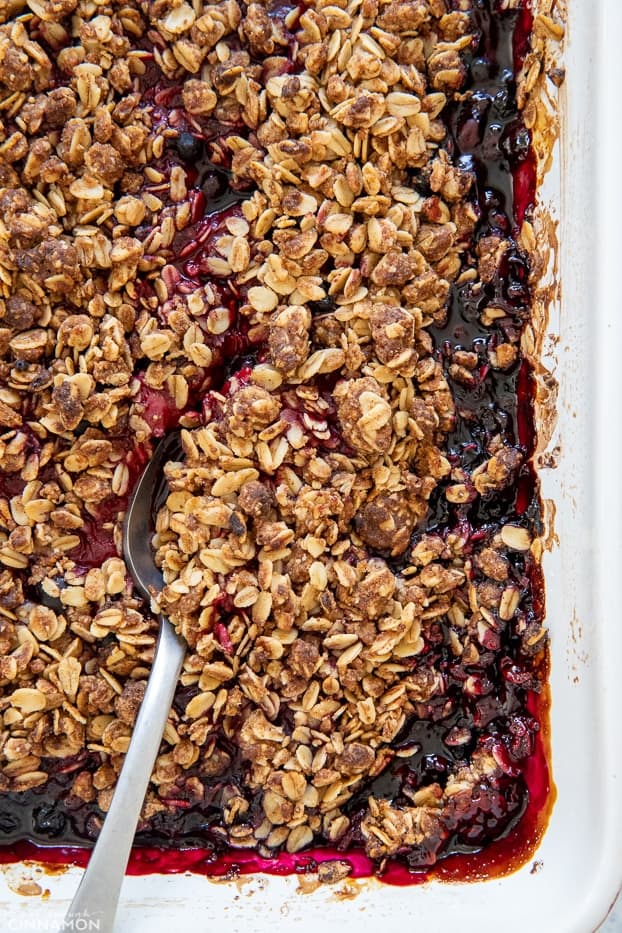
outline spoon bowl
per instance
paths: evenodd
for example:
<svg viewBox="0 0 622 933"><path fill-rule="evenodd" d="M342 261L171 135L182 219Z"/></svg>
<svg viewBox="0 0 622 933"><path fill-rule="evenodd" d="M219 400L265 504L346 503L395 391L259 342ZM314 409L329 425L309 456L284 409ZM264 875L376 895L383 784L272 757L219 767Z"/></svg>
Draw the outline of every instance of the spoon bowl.
<svg viewBox="0 0 622 933"><path fill-rule="evenodd" d="M155 565L149 542L153 533L154 517L166 498L168 490L163 474L163 469L166 462L177 458L182 450L179 430L169 434L158 443L149 462L139 478L127 508L123 531L123 555L127 566L141 595L149 602L153 591L161 590L163 583L162 573Z"/></svg>

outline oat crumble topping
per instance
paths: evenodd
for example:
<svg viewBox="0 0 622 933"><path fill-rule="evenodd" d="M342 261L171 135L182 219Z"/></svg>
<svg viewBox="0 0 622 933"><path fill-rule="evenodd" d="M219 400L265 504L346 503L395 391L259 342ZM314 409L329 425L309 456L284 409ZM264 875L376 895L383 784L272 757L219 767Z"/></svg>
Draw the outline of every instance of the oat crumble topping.
<svg viewBox="0 0 622 933"><path fill-rule="evenodd" d="M153 443L178 424L182 428L183 459L166 465L169 494L154 523L156 559L166 585L154 598L189 643L176 708L172 710L143 811L143 829L167 813L209 800L219 818L210 822L211 839L266 854L293 853L321 840L346 849L359 843L374 860L415 851L418 865L433 862L483 794L497 800L532 751L538 725L516 702L515 691L537 690L546 633L535 609L529 569L538 564L537 514L513 507L530 453L492 402L487 415L470 415L468 399L521 367L520 329L528 318L528 220L520 231L503 221L504 204L488 205L484 226L478 166L448 143L459 107L470 103L468 58L478 46L482 5L474 0L311 0L306 6L221 1L5 0L0 3L0 793L42 789L57 767L72 773L69 801L107 811L148 675L158 623L135 593L121 554L121 526L131 488ZM443 742L456 756L398 797L374 795L370 782L417 752L412 722L447 722ZM484 338L438 344L456 293L467 294ZM323 870L329 881L347 876L341 861ZM562 28L546 16L536 36ZM496 17L521 5L499 3ZM505 731L488 726L504 715Z"/></svg>

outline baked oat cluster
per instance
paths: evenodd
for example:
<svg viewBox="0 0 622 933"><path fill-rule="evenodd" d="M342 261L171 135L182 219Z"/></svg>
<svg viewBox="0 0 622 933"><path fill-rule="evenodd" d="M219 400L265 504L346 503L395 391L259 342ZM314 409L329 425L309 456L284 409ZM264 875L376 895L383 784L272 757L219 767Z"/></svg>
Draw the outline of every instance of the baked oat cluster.
<svg viewBox="0 0 622 933"><path fill-rule="evenodd" d="M452 108L468 97L466 58L479 38L472 0L315 0L304 7L236 1L5 0L0 6L0 637L0 791L41 789L58 767L73 773L68 800L107 810L148 675L158 623L135 593L121 554L121 527L128 496L155 439L180 424L184 459L166 466L169 495L157 518L153 547L166 584L153 603L170 617L189 644L180 686L145 805L143 826L179 807L199 806L217 785L221 820L209 831L232 846L295 852L321 839L342 847L358 841L375 860L417 848L431 861L482 792L502 785L532 749L537 724L519 716L508 734L479 734L458 718L446 735L447 747L469 749L440 777L405 790L399 802L364 791L370 781L417 748L401 740L411 721L441 718L493 691L484 668L502 663L508 638L522 659L505 679L523 690L537 686L530 662L544 649L545 630L530 609L527 569L538 544L529 520L500 513L475 535L467 517L510 494L523 472L527 453L516 438L493 423L474 462L460 457L452 437L468 419L463 399L489 375L516 372L526 301L518 310L498 292L500 268L522 261L510 228L481 229L476 169L447 145ZM437 345L456 288L480 298L479 325L496 336L478 347ZM428 521L440 502L457 521L438 528Z"/></svg>

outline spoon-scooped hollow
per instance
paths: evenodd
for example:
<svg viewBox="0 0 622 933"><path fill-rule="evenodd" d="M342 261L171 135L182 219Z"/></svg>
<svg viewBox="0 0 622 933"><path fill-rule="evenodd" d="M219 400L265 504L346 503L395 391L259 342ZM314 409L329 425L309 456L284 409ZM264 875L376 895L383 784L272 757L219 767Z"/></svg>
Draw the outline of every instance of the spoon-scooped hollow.
<svg viewBox="0 0 622 933"><path fill-rule="evenodd" d="M120 891L149 780L158 752L185 654L186 646L165 617L159 616L160 629L150 676L112 801L83 877L60 930L75 930L78 916L98 923L98 933L112 933ZM175 431L161 441L137 483L126 513L123 538L124 558L140 593L149 601L151 588L162 589L162 575L155 565L150 545L155 498L165 489L163 468L166 461L177 458L181 449L179 433Z"/></svg>

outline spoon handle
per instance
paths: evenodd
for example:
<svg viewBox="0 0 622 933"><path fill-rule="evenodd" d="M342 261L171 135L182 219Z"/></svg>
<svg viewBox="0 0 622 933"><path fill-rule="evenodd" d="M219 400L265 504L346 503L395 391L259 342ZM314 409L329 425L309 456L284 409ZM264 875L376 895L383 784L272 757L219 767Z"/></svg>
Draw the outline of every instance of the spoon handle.
<svg viewBox="0 0 622 933"><path fill-rule="evenodd" d="M186 646L167 619L160 617L160 630L153 663L144 697L137 718L130 743L111 803L85 872L60 930L75 930L78 916L98 923L98 933L112 933L120 892L146 791L165 727L185 654Z"/></svg>

